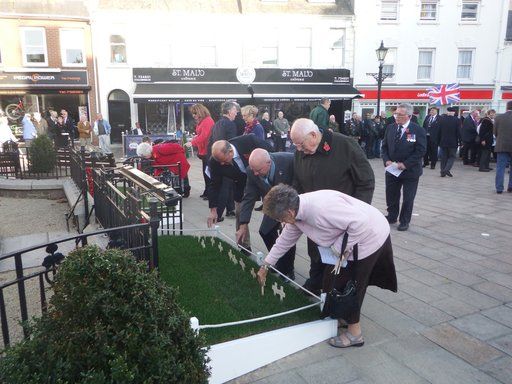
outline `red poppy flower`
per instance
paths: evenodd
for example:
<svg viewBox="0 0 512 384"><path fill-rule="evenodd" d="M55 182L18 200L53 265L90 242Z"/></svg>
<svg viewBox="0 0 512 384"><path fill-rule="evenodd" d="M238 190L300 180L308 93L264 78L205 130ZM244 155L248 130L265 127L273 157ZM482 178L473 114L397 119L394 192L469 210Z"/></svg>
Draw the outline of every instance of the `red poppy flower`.
<svg viewBox="0 0 512 384"><path fill-rule="evenodd" d="M330 150L330 147L328 143L326 141L323 146L323 150L327 152Z"/></svg>

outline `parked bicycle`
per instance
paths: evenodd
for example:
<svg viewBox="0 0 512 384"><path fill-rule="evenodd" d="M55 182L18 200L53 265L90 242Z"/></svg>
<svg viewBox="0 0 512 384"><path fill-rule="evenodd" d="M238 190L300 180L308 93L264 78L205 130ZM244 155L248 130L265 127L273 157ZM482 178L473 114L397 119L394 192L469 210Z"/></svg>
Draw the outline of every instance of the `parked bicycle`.
<svg viewBox="0 0 512 384"><path fill-rule="evenodd" d="M38 112L36 111L34 107L36 106L33 105L26 107L25 106L22 99L20 98L19 97L19 101L17 104L13 103L6 106L5 111L6 114L8 118L14 121L16 121L23 117L26 113Z"/></svg>

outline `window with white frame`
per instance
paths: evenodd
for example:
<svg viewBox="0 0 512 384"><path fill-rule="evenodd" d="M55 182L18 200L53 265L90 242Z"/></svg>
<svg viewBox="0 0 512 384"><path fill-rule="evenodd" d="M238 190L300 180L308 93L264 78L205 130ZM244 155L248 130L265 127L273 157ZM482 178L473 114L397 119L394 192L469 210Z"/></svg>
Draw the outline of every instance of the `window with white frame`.
<svg viewBox="0 0 512 384"><path fill-rule="evenodd" d="M311 67L312 51L312 32L311 28L301 28L296 31L295 38L295 53L294 51L295 65L298 67Z"/></svg>
<svg viewBox="0 0 512 384"><path fill-rule="evenodd" d="M84 34L82 29L60 29L60 38L61 58L63 66L85 66L84 53Z"/></svg>
<svg viewBox="0 0 512 384"><path fill-rule="evenodd" d="M469 80L472 78L472 74L474 55L474 49L459 49L458 56L457 75L457 79L464 80Z"/></svg>
<svg viewBox="0 0 512 384"><path fill-rule="evenodd" d="M399 2L398 0L382 0L381 5L380 21L396 21L398 20L398 16Z"/></svg>
<svg viewBox="0 0 512 384"><path fill-rule="evenodd" d="M217 66L217 50L215 45L211 44L201 44L199 47L199 52L198 50L200 65L203 67L213 67Z"/></svg>
<svg viewBox="0 0 512 384"><path fill-rule="evenodd" d="M110 35L110 40L111 63L116 64L121 64L127 62L126 49L126 43L124 37L120 35Z"/></svg>
<svg viewBox="0 0 512 384"><path fill-rule="evenodd" d="M345 28L330 28L328 37L330 45L330 57L331 57L329 65L333 68L343 68L345 60Z"/></svg>
<svg viewBox="0 0 512 384"><path fill-rule="evenodd" d="M388 51L386 55L384 64L383 65L383 73L388 74L392 73L396 73L395 67L397 50L396 48L388 48ZM388 77L390 79L394 79L395 75Z"/></svg>
<svg viewBox="0 0 512 384"><path fill-rule="evenodd" d="M261 42L260 56L259 61L262 66L274 67L278 67L279 53L278 45L279 43L279 31L275 28L265 28L261 37L262 44Z"/></svg>
<svg viewBox="0 0 512 384"><path fill-rule="evenodd" d="M422 0L420 6L420 20L425 21L435 21L437 20L438 8L438 1L436 0Z"/></svg>
<svg viewBox="0 0 512 384"><path fill-rule="evenodd" d="M422 81L427 81L432 80L433 76L433 68L435 49L419 49L418 63L417 74L417 80Z"/></svg>
<svg viewBox="0 0 512 384"><path fill-rule="evenodd" d="M465 1L463 0L462 2L461 21L477 21L478 19L479 5L480 5L479 1Z"/></svg>
<svg viewBox="0 0 512 384"><path fill-rule="evenodd" d="M21 29L21 37L23 60L23 65L30 66L44 66L48 65L46 34L45 28L39 27L25 27Z"/></svg>

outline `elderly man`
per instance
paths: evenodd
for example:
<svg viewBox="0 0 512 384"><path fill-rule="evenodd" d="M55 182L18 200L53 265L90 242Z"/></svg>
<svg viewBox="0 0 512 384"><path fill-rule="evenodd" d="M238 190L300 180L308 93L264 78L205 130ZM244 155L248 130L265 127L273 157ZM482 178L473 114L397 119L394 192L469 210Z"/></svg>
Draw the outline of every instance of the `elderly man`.
<svg viewBox="0 0 512 384"><path fill-rule="evenodd" d="M249 167L247 170L247 180L243 198L241 203L240 216L240 227L236 234L237 242L243 242L247 236L249 232L248 226L255 203L265 196L272 186L282 183L291 185L293 180L293 163L294 155L291 153L272 153L260 148L256 148L251 154L249 158ZM265 214L260 226L259 232L268 250L271 249L279 235L281 228L281 224ZM295 246L292 246L276 264L276 268L282 273L293 279L295 278L294 272Z"/></svg>
<svg viewBox="0 0 512 384"><path fill-rule="evenodd" d="M385 167L391 166L386 169L385 178L386 187L387 219L390 224L396 223L399 217L400 224L397 229L404 232L409 228L413 207L414 199L416 194L419 178L423 172L422 167L422 159L426 151L426 135L424 129L410 120L413 113L413 108L411 104L405 103L399 105L395 114L396 123L387 127L382 146L382 157ZM401 210L399 208L401 190L403 195L403 200Z"/></svg>
<svg viewBox="0 0 512 384"><path fill-rule="evenodd" d="M346 136L326 130L321 131L312 120L302 118L295 121L291 130L291 139L297 149L294 161L294 178L293 185L299 193L310 192L325 189L337 190L370 204L372 199L375 185L374 174L365 154L356 141ZM311 291L318 291L322 285L322 275L324 267L320 260L320 255L316 244L308 237L308 253L311 259L310 278L306 281L305 288Z"/></svg>
<svg viewBox="0 0 512 384"><path fill-rule="evenodd" d="M330 106L331 102L329 98L322 98L319 105L312 110L310 114L310 119L320 128L326 130L329 128L329 119L328 110Z"/></svg>
<svg viewBox="0 0 512 384"><path fill-rule="evenodd" d="M240 203L243 197L247 176L248 159L252 151L257 148L262 148L271 151L272 147L266 141L258 139L253 133L248 135L238 136L228 141L224 140L220 140L213 143L212 148L212 155L208 162L207 169L211 182L208 188L208 197L210 213L207 219L207 223L209 227L218 222L217 206L219 201L219 192L225 179L232 180L234 191L236 229L238 232L239 226ZM247 238L240 244L246 248L250 248L250 240L248 235Z"/></svg>
<svg viewBox="0 0 512 384"><path fill-rule="evenodd" d="M437 108L433 107L430 110L429 115L425 119L423 123L423 128L425 129L427 138L427 147L426 152L423 159L423 167L430 165L430 169L435 169L436 164L438 160L439 131L439 119L438 112Z"/></svg>
<svg viewBox="0 0 512 384"><path fill-rule="evenodd" d="M472 165L476 166L478 146L476 142L477 134L478 136L477 130L479 119L480 114L478 110L473 110L464 120L461 131L461 138L463 145L462 149L463 157L463 164L468 165Z"/></svg>
<svg viewBox="0 0 512 384"><path fill-rule="evenodd" d="M77 127L78 129L80 146L82 147L86 147L86 148L92 144L91 135L92 130L90 122L87 120L87 116L82 114L80 117L80 120Z"/></svg>
<svg viewBox="0 0 512 384"><path fill-rule="evenodd" d="M512 101L508 101L506 107L507 111L504 113L496 116L494 126L494 131L496 138L495 152L497 153L497 160L495 182L496 191L499 195L504 191L504 184L505 174L507 163L511 166L512 156ZM512 175L509 171L509 181L507 191L512 193Z"/></svg>
<svg viewBox="0 0 512 384"><path fill-rule="evenodd" d="M451 173L451 169L455 161L457 148L460 140L460 119L455 115L456 109L452 107L448 107L446 115L439 117L438 121L439 129L439 146L441 149L441 158L440 162L441 167L440 174L441 177L454 177Z"/></svg>
<svg viewBox="0 0 512 384"><path fill-rule="evenodd" d="M104 119L101 113L97 113L97 118L94 124L94 133L98 136L100 149L107 154L112 153L110 146L110 137L111 127L108 121Z"/></svg>

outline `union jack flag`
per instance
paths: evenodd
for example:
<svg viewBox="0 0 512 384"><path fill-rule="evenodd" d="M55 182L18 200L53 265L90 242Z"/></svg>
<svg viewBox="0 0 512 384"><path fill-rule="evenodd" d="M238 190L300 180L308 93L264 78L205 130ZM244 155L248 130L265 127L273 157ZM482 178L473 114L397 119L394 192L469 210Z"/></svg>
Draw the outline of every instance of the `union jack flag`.
<svg viewBox="0 0 512 384"><path fill-rule="evenodd" d="M460 102L460 91L458 83L453 83L451 84L444 84L439 86L435 86L428 89L428 95L430 99L430 104L443 105L455 103Z"/></svg>

